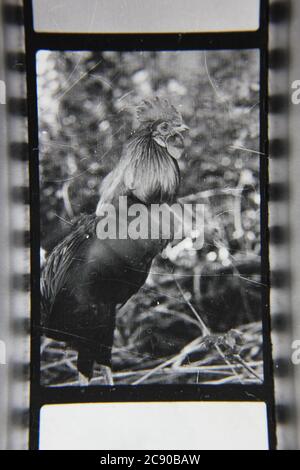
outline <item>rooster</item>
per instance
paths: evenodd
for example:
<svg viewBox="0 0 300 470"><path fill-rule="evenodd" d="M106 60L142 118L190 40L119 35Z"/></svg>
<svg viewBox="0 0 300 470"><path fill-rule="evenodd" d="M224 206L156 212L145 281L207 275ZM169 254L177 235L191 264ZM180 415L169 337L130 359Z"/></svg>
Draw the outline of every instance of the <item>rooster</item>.
<svg viewBox="0 0 300 470"><path fill-rule="evenodd" d="M116 208L115 216L120 224L127 227L131 219L121 216L118 207L120 198L125 196L129 210L134 204L140 204L151 223L150 206L154 204L171 205L176 199L180 183L180 173L177 161L183 153L184 144L183 133L187 129L179 112L167 101L157 97L152 100L144 100L137 108L138 129L133 133L126 144L120 160L112 172L107 175L102 184L101 195L95 214L82 216L74 222L71 231L53 250L47 259L41 277L41 316L42 330L46 336L64 342L78 352L77 366L81 383L87 384L92 378L95 363L99 364L105 384L113 384L111 370L111 358L117 305L126 303L129 298L139 290L146 280L154 257L164 249L168 242L161 234L157 238L107 237L100 236L100 226L107 206Z"/></svg>

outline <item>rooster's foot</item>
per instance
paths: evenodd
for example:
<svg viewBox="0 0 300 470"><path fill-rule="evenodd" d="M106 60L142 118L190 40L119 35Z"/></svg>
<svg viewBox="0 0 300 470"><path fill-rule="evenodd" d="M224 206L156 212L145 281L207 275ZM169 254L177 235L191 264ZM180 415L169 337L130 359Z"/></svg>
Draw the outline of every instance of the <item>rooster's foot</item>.
<svg viewBox="0 0 300 470"><path fill-rule="evenodd" d="M100 369L101 369L101 373L103 378L103 381L105 385L110 385L110 386L114 385L112 373L110 367L106 366L101 366Z"/></svg>
<svg viewBox="0 0 300 470"><path fill-rule="evenodd" d="M100 365L97 369L97 376L91 379L89 385L94 386L100 386L107 385L111 386L114 385L111 369L107 366Z"/></svg>
<svg viewBox="0 0 300 470"><path fill-rule="evenodd" d="M81 387L85 387L91 385L91 386L104 385L110 385L110 386L114 385L111 369L107 366L100 365L100 376L95 378L90 379L81 373L79 371L78 377L79 383Z"/></svg>
<svg viewBox="0 0 300 470"><path fill-rule="evenodd" d="M79 372L78 375L78 377L79 383L81 387L85 387L89 385L90 381L86 376Z"/></svg>

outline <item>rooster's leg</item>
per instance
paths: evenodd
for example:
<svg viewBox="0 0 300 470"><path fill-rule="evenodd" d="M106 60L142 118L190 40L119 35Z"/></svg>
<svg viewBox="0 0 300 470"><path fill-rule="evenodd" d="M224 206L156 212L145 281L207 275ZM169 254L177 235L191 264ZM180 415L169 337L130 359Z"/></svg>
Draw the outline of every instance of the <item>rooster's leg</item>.
<svg viewBox="0 0 300 470"><path fill-rule="evenodd" d="M100 367L102 376L103 377L103 381L105 385L114 385L112 373L110 367L101 365Z"/></svg>
<svg viewBox="0 0 300 470"><path fill-rule="evenodd" d="M78 377L80 385L81 386L88 386L93 376L94 363L94 359L93 354L89 349L85 348L81 348L78 352L77 366L78 370Z"/></svg>

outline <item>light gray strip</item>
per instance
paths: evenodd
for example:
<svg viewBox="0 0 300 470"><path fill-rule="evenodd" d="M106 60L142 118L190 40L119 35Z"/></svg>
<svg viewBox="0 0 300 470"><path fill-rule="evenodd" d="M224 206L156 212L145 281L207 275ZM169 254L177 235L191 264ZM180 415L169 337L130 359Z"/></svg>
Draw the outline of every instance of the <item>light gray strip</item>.
<svg viewBox="0 0 300 470"><path fill-rule="evenodd" d="M271 286L271 314L272 322L276 315L282 315L285 320L286 326L282 331L273 329L272 335L273 355L275 370L275 398L277 408L289 410L294 414L296 399L294 391L294 382L292 362L292 345L294 332L289 326L291 322L291 288L288 284ZM287 240L280 243L270 245L270 265L271 273L284 272L287 280L291 270L291 264L299 259L293 249L291 253L289 244ZM270 155L269 166L269 178L271 184L278 184L290 189L289 182L290 163L286 149L285 154L276 156ZM290 219L289 206L289 201L284 199L280 201L272 201L269 205L269 224L271 229L275 226L281 228L284 233L288 233L289 227L295 222ZM269 96L281 96L289 101L289 72L288 67L279 65L269 72ZM269 32L269 47L270 51L278 49L287 57L290 46L288 21L270 23ZM270 112L269 121L269 135L270 141L287 142L289 135L289 118L287 109L280 112L274 113ZM279 450L295 449L297 445L297 439L295 426L289 418L286 422L277 422L277 442ZM290 371L282 371L282 361L290 367ZM300 1L294 0L294 9ZM299 128L294 133L293 137L298 136ZM272 10L273 5L277 1L270 1ZM299 189L299 180L296 185Z"/></svg>
<svg viewBox="0 0 300 470"><path fill-rule="evenodd" d="M257 30L259 26L259 0L63 0L33 0L35 31L46 32L102 33L152 33L228 31L245 31Z"/></svg>
<svg viewBox="0 0 300 470"><path fill-rule="evenodd" d="M30 318L29 292L24 289L17 286L12 282L16 274L22 276L30 273L29 249L25 247L18 247L13 246L12 234L17 230L29 230L29 207L22 202L14 202L9 199L13 188L24 187L28 186L28 164L12 159L9 153L10 144L26 143L28 139L27 126L27 119L20 114L9 115L9 105L4 108L3 117L6 125L5 148L1 158L1 163L6 165L0 170L1 182L1 233L4 238L5 247L1 252L1 274L5 288L5 310L1 308L1 321L5 322L7 330L6 337L6 350L7 354L6 379L5 385L1 384L1 394L5 390L7 398L3 411L1 410L0 422L5 427L3 435L7 437L0 443L5 449L20 450L28 450L28 443L29 429L21 424L21 417L29 413L29 380L23 373L23 366L29 366L30 356L30 338L26 331L18 335L14 335L13 326L18 321ZM26 75L13 67L4 69L5 77L7 103L16 100L26 98ZM5 61L5 55L24 52L24 28L15 24L4 24L2 29L4 50L1 56ZM4 5L22 7L22 0L5 0ZM2 411L4 416L9 416L5 423L2 418ZM6 265L2 264L4 258Z"/></svg>
<svg viewBox="0 0 300 470"><path fill-rule="evenodd" d="M0 449L4 449L7 447L8 409L8 376L7 355L7 344L9 336L9 256L8 252L9 240L9 235L8 220L9 216L8 193L9 195L7 177L8 171L7 140L6 117L6 85L4 73L3 26L2 10L0 7L0 94L0 153L1 157L0 162L0 216L1 220L0 241L1 262L0 279L0 342L1 346L0 369L0 382L1 386L0 399Z"/></svg>
<svg viewBox="0 0 300 470"><path fill-rule="evenodd" d="M300 256L300 186L299 182L300 178L300 165L299 161L300 149L300 136L299 132L300 126L300 104L298 100L298 104L292 104L290 111L290 134L291 148L290 163L291 206L290 210L291 226L291 231L292 289L293 332L293 342L296 340L300 341L300 315L299 311L300 301L300 291L299 287L300 279L300 268L299 264ZM290 72L290 78L291 86L296 80L300 81L300 66L299 43L300 19L300 1L294 0L292 7L291 30L290 42L292 55L292 60ZM295 383L296 391L295 395L298 399L297 403L298 417L298 427L297 446L300 450L300 364L295 365ZM298 91L298 99L300 94Z"/></svg>

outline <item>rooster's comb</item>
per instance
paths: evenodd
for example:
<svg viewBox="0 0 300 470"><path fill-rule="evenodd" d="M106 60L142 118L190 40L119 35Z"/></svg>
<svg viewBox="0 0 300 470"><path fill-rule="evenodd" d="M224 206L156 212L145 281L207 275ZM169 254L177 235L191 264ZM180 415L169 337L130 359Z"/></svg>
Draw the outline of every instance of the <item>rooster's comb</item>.
<svg viewBox="0 0 300 470"><path fill-rule="evenodd" d="M180 126L182 123L182 118L180 114L173 105L171 105L167 99L161 99L158 97L153 98L155 99L149 100L143 100L139 106L137 106L137 117L141 124L145 123L154 122L158 120L171 121L173 125Z"/></svg>

